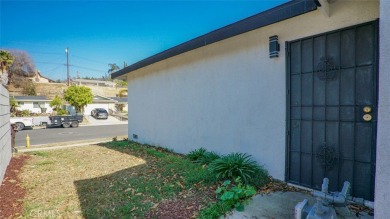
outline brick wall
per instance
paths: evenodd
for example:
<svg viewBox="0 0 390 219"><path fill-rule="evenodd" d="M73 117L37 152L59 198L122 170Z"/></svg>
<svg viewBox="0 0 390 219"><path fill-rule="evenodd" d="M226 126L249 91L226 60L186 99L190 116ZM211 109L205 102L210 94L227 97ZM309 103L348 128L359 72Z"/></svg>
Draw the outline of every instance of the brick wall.
<svg viewBox="0 0 390 219"><path fill-rule="evenodd" d="M10 161L12 155L11 144L10 120L9 99L9 93L0 83L0 186L2 181L7 167Z"/></svg>

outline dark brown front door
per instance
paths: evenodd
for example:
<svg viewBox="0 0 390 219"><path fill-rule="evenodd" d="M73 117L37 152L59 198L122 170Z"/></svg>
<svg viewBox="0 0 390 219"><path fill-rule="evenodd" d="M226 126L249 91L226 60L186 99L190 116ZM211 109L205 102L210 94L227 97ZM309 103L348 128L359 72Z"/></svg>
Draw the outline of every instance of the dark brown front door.
<svg viewBox="0 0 390 219"><path fill-rule="evenodd" d="M353 196L373 200L374 196L375 160L377 105L377 68L378 34L377 21L355 26L293 41L287 43L287 151L286 180L292 183L320 190L323 178L327 176L330 180L329 191L340 191L344 181L349 181L352 185L351 192Z"/></svg>

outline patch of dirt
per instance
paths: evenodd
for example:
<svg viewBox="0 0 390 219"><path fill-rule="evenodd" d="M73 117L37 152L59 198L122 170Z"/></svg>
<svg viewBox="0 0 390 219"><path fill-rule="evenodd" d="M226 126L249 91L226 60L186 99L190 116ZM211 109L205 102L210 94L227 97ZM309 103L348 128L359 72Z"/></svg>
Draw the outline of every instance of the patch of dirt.
<svg viewBox="0 0 390 219"><path fill-rule="evenodd" d="M0 187L0 214L1 218L14 218L21 215L23 210L22 201L25 195L25 189L21 185L21 180L19 176L20 172L26 161L30 157L27 155L20 155L12 158L8 167L3 181Z"/></svg>
<svg viewBox="0 0 390 219"><path fill-rule="evenodd" d="M274 192L298 192L310 194L310 192L309 191L298 188L299 187L290 186L285 182L284 182L277 180L274 179L270 177L270 179L269 177L270 182L258 190L258 193L261 194L268 194Z"/></svg>
<svg viewBox="0 0 390 219"><path fill-rule="evenodd" d="M186 191L181 193L173 200L167 200L162 202L155 206L153 206L151 211L144 216L145 219L152 219L156 218L161 219L183 219L196 218L199 211L207 206L209 202L215 201L215 195L216 185L211 187L205 188L203 190L194 192L190 191ZM201 200L200 197L204 197Z"/></svg>
<svg viewBox="0 0 390 219"><path fill-rule="evenodd" d="M350 209L348 210L351 210L356 216L357 217L358 217L362 215L361 213L364 212L371 216L374 216L374 209L369 208L362 205L360 205L351 203L346 206Z"/></svg>

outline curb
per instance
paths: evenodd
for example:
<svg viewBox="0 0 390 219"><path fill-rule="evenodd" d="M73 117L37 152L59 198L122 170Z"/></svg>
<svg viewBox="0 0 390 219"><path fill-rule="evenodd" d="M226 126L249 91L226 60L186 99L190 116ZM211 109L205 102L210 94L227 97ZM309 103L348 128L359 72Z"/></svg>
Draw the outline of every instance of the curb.
<svg viewBox="0 0 390 219"><path fill-rule="evenodd" d="M85 146L101 143L104 143L109 142L113 140L113 136L109 138L89 139L90 140L74 141L62 142L46 144L32 145L31 144L30 148L26 148L25 146L17 146L16 148L18 152L19 153L35 151L46 150L62 149L74 147ZM114 136L119 140L125 138L127 138L127 134L126 136Z"/></svg>

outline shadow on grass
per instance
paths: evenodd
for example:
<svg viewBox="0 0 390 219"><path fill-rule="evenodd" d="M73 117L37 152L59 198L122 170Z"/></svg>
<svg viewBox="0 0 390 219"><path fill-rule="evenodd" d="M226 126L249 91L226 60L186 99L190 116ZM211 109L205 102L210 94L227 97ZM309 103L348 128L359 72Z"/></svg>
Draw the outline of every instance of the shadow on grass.
<svg viewBox="0 0 390 219"><path fill-rule="evenodd" d="M147 146L132 142L121 141L98 144L100 146L141 158L147 163L121 170L111 174L100 177L75 181L74 184L77 190L83 217L88 218L142 218L153 207L162 200L169 199L175 196L180 192L201 182L208 178L210 174L198 165L195 165L178 155L167 152L162 149Z"/></svg>

